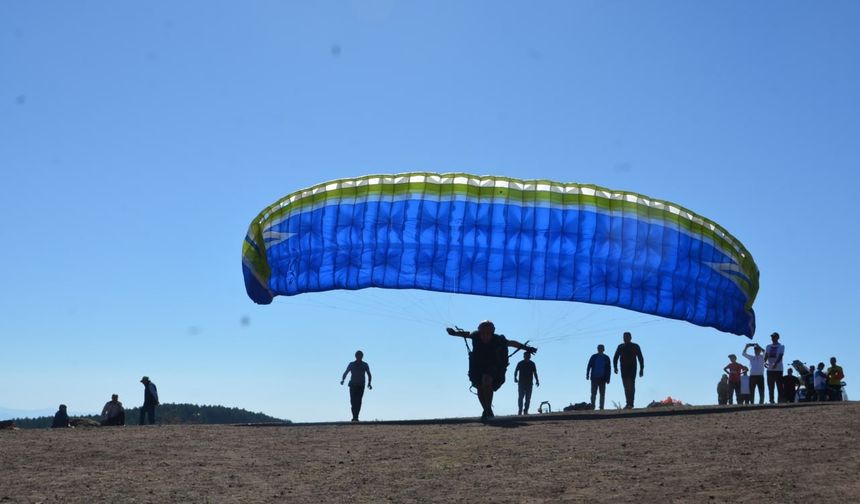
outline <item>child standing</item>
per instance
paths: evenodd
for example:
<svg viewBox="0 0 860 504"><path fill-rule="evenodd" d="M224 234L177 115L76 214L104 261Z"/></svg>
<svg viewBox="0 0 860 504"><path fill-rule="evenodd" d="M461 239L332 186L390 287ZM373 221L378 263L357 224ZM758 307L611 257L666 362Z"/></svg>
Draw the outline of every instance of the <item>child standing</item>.
<svg viewBox="0 0 860 504"><path fill-rule="evenodd" d="M741 386L741 373L749 371L747 367L742 365L737 362L737 357L735 354L731 354L727 357L730 359L730 363L724 367L724 372L728 373L729 391L728 405L733 404L733 394L738 404L741 404L740 390Z"/></svg>
<svg viewBox="0 0 860 504"><path fill-rule="evenodd" d="M750 385L750 376L748 376L746 368L744 369L740 378L740 400L739 404L752 404L752 397Z"/></svg>

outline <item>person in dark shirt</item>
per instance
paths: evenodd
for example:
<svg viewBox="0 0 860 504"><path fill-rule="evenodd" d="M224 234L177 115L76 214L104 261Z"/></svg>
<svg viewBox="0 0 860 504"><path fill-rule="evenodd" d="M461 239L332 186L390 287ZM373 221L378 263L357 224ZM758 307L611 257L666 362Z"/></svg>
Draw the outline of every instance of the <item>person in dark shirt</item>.
<svg viewBox="0 0 860 504"><path fill-rule="evenodd" d="M537 372L535 363L531 360L531 353L525 352L522 360L517 365L515 369L514 380L518 385L518 415L528 414L533 387L533 383L540 387L539 378Z"/></svg>
<svg viewBox="0 0 860 504"><path fill-rule="evenodd" d="M155 409L159 402L157 389L155 385L147 376L143 376L141 380L145 390L144 397L144 403L140 409L139 424L143 426L147 417L150 425L155 424Z"/></svg>
<svg viewBox="0 0 860 504"><path fill-rule="evenodd" d="M517 341L507 339L502 335L495 334L495 326L491 321L485 320L480 323L477 331L471 332L459 329L445 328L449 335L472 339L472 347L469 357L469 378L472 384L477 390L479 401L483 409L481 420L487 420L493 418L492 403L494 392L499 389L505 380L505 375L508 364L507 348L510 347L523 350L530 353L537 353L537 348L525 345Z"/></svg>
<svg viewBox="0 0 860 504"><path fill-rule="evenodd" d="M719 405L727 405L731 391L727 375L723 374L717 386L718 402Z"/></svg>
<svg viewBox="0 0 860 504"><path fill-rule="evenodd" d="M793 368L789 367L788 366L787 373L783 378L781 382L783 389L783 395L785 402L794 403L795 401L797 391L801 384L800 380L793 374Z"/></svg>
<svg viewBox="0 0 860 504"><path fill-rule="evenodd" d="M347 375L350 374L350 380L348 384L350 393L350 397L352 417L352 422L358 422L363 398L365 382L365 374L367 377L367 388L372 391L372 377L368 363L363 361L363 352L359 349L355 354L355 361L349 363L342 376L340 384L343 385Z"/></svg>
<svg viewBox="0 0 860 504"><path fill-rule="evenodd" d="M54 428L68 428L70 425L69 421L69 417L67 413L67 407L65 404L61 404L53 419L51 427Z"/></svg>
<svg viewBox="0 0 860 504"><path fill-rule="evenodd" d="M634 406L635 390L635 384L637 368L637 360L639 365L639 377L642 377L644 373L644 359L640 348L638 344L632 343L632 336L630 332L624 332L623 337L624 342L618 346L613 358L613 365L615 374L619 374L619 359L621 366L621 376L626 398L626 404L624 409L632 409Z"/></svg>
<svg viewBox="0 0 860 504"><path fill-rule="evenodd" d="M597 346L597 353L593 354L589 360L586 372L586 379L591 381L591 391L590 402L592 406L596 406L595 402L597 393L599 392L600 398L599 409L604 410L605 392L606 385L610 382L611 373L609 357L604 353L605 347L601 344Z"/></svg>

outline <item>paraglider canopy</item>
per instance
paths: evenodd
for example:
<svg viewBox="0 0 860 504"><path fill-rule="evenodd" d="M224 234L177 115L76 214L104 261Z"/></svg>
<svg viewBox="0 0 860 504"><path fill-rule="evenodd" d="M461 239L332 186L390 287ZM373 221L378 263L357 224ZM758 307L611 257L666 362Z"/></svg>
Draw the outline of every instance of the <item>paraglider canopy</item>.
<svg viewBox="0 0 860 504"><path fill-rule="evenodd" d="M721 226L676 204L625 191L616 191L592 185L464 174L406 173L393 175L372 175L328 182L294 192L264 209L250 224L243 246L243 270L247 294L257 303L269 304L275 296L338 289L360 289L370 287L425 290L515 298L575 301L611 305L753 337L756 319L752 308L758 289L759 271L746 248Z"/></svg>

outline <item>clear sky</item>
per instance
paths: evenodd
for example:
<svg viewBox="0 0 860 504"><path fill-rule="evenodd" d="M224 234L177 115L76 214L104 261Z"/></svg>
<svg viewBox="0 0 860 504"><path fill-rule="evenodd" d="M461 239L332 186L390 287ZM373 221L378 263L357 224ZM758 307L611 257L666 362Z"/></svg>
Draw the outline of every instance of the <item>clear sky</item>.
<svg viewBox="0 0 860 504"><path fill-rule="evenodd" d="M237 406L295 420L348 420L348 394L339 377L356 349L364 349L376 387L365 395L365 420L477 415L481 410L468 389L464 343L443 333L447 323L472 328L482 319L493 319L500 333L540 347L535 359L542 382L532 402L550 401L554 408L589 399L584 367L598 342L612 351L626 329L643 348L647 373L638 383L637 405L670 395L695 404L715 403L715 388L728 353L739 353L747 339L692 325L598 305L510 300L412 291L330 292L278 299L270 306L255 306L244 293L240 258L242 239L251 220L263 207L292 191L326 180L377 172L456 171L597 184L674 201L720 223L748 247L761 269L756 341L764 344L773 330L782 334L787 360L824 361L835 354L845 368L849 394L860 366L854 319L860 298L857 188L860 169L860 4L852 1L728 1L395 2L389 1L122 2L5 0L0 9L0 407L21 410L53 409L62 401L74 412L95 412L116 392L128 407L142 404L141 375L150 375L164 401ZM513 367L495 402L497 415L516 412ZM624 401L618 378L608 388L608 401Z"/></svg>

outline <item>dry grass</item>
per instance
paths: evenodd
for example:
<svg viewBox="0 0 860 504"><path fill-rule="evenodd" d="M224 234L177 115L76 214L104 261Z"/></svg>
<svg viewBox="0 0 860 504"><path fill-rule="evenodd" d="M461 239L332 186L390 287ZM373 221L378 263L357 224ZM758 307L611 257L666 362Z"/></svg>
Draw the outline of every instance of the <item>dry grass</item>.
<svg viewBox="0 0 860 504"><path fill-rule="evenodd" d="M243 502L579 502L857 502L860 497L860 442L860 404L845 403L806 407L771 407L749 410L709 409L697 415L639 416L625 412L579 414L572 418L510 419L491 426L470 422L429 422L422 424L297 425L288 427L172 426L26 431L0 431L0 502Z"/></svg>

